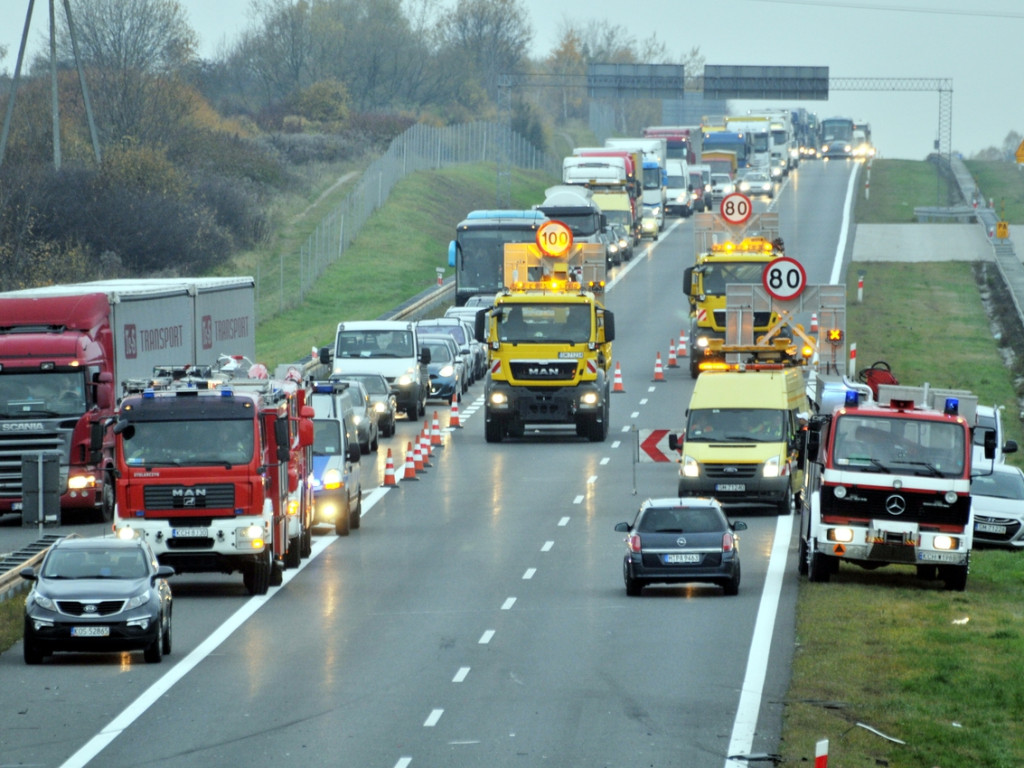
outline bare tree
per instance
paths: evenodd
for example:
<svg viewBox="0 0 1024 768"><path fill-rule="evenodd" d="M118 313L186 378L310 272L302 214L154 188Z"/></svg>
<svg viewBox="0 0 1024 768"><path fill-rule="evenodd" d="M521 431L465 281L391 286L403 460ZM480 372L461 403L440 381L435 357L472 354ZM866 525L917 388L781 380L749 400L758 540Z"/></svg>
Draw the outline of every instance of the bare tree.
<svg viewBox="0 0 1024 768"><path fill-rule="evenodd" d="M179 102L180 90L175 87L182 72L195 57L197 36L188 23L185 11L177 0L73 0L71 7L79 54L86 69L101 134L108 141L119 141L127 137L146 143L166 141L190 111ZM63 61L73 61L73 51L66 18L58 13L61 26L57 49Z"/></svg>

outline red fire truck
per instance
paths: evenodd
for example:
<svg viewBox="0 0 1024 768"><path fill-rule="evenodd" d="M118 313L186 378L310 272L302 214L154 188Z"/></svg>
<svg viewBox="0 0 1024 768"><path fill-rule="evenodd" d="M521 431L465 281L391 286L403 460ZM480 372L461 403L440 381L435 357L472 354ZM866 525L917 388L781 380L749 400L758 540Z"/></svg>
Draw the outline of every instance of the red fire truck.
<svg viewBox="0 0 1024 768"><path fill-rule="evenodd" d="M209 367L160 368L139 392L138 381L128 385L135 391L122 399L115 427L117 512L114 526L120 537L142 536L150 543L162 563L174 566L178 572L240 572L250 594L264 594L270 586L280 584L284 567L296 567L312 550L313 492L306 481L312 465L313 409L305 403L305 390L296 382L233 375L228 365L215 370Z"/></svg>

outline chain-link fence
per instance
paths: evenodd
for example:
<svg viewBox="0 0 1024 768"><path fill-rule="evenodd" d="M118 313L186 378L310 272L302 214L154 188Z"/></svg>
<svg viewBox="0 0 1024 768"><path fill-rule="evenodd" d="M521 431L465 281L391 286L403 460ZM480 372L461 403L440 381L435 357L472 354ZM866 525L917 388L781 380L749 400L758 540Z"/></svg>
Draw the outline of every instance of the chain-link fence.
<svg viewBox="0 0 1024 768"><path fill-rule="evenodd" d="M417 123L394 140L386 152L368 167L346 198L320 222L298 253L282 254L275 275L257 272L256 280L258 320L264 320L301 302L323 272L342 256L374 212L383 205L395 184L405 176L415 171L437 169L457 164L490 162L545 172L560 177L561 169L560 160L540 151L504 124L476 122L438 128Z"/></svg>

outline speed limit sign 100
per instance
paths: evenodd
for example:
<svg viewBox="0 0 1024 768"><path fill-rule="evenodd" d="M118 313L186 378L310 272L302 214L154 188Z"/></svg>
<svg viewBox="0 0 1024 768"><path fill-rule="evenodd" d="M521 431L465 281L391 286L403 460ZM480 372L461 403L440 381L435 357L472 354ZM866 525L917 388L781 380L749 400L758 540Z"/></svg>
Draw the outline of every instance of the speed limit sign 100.
<svg viewBox="0 0 1024 768"><path fill-rule="evenodd" d="M725 196L722 200L720 206L720 214L725 221L730 224L737 225L746 223L752 214L752 206L750 198L741 193L732 193Z"/></svg>
<svg viewBox="0 0 1024 768"><path fill-rule="evenodd" d="M803 266L795 259L788 257L781 257L766 264L762 274L762 279L765 289L773 298L782 301L795 299L802 293L807 284L807 277Z"/></svg>
<svg viewBox="0 0 1024 768"><path fill-rule="evenodd" d="M536 235L536 244L544 254L553 257L561 257L566 255L573 246L573 236L571 228L563 222L554 219L544 222L538 229Z"/></svg>

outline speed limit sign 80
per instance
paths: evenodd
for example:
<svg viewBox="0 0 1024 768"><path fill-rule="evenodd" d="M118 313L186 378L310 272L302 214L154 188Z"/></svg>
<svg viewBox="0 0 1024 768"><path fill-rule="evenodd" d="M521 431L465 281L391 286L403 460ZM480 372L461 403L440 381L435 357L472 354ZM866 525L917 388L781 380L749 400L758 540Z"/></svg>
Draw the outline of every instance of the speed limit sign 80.
<svg viewBox="0 0 1024 768"><path fill-rule="evenodd" d="M730 224L737 225L746 223L752 215L752 206L750 198L741 193L732 193L723 197L720 206L720 214L725 221Z"/></svg>
<svg viewBox="0 0 1024 768"><path fill-rule="evenodd" d="M803 266L795 259L788 257L781 257L766 264L762 274L762 281L765 289L774 298L782 301L796 299L803 291L807 284L807 277Z"/></svg>

